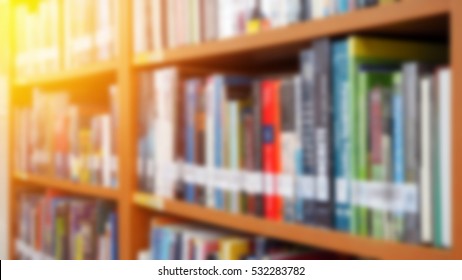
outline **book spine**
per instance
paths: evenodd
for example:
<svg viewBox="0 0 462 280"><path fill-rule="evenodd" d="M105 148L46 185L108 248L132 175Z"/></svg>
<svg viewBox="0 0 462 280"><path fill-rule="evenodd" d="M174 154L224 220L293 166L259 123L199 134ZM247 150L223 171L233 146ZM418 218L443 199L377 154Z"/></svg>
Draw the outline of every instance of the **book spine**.
<svg viewBox="0 0 462 280"><path fill-rule="evenodd" d="M263 129L262 133L263 149L262 153L263 161L264 183L265 188L264 193L265 217L274 220L276 217L276 211L275 198L277 193L276 190L276 159L276 128L275 120L276 110L276 98L275 81L267 80L262 82L262 120L261 118Z"/></svg>
<svg viewBox="0 0 462 280"><path fill-rule="evenodd" d="M196 157L195 152L196 152L195 145L196 140L195 133L195 116L197 94L198 80L189 80L184 84L186 85L185 112L185 133L187 141L185 141L185 151L186 153L185 162L190 165L194 165ZM195 184L190 179L186 179L185 186L185 195L186 201L191 203L195 203L195 193L196 195ZM191 176L193 174L185 174Z"/></svg>
<svg viewBox="0 0 462 280"><path fill-rule="evenodd" d="M419 101L420 103L419 84L419 76L422 75L423 69L422 65L415 62L405 63L403 67L403 87L404 89L403 104L405 116L405 127L404 131L405 145L405 159L406 181L413 188L417 189L418 180L420 151L421 140L418 136L419 134L420 122ZM404 237L407 242L415 243L419 243L420 239L420 220L419 213L412 214L407 212L405 215L405 228Z"/></svg>
<svg viewBox="0 0 462 280"><path fill-rule="evenodd" d="M333 114L334 132L334 138L335 190L336 194L335 219L336 229L343 231L350 231L350 199L351 194L348 168L349 164L349 146L350 142L348 124L348 101L349 97L348 76L348 42L344 40L333 42L332 51L332 69L333 89L332 87L334 110Z"/></svg>
<svg viewBox="0 0 462 280"><path fill-rule="evenodd" d="M331 132L331 114L330 67L330 43L328 39L323 39L314 42L315 62L315 88L317 93L316 100L316 145L317 149L316 178L316 214L317 225L327 227L332 227L333 186L331 178L332 172L332 160L331 149L332 145Z"/></svg>
<svg viewBox="0 0 462 280"><path fill-rule="evenodd" d="M441 164L440 168L441 172L441 203L442 207L441 211L442 215L442 247L447 248L451 248L453 243L453 237L452 232L453 228L452 224L452 207L453 203L452 188L452 156L452 108L452 85L451 87L452 78L451 69L446 67L441 70L438 75L438 83L440 99L440 122L439 133L436 133L441 136L440 145L440 160Z"/></svg>
<svg viewBox="0 0 462 280"><path fill-rule="evenodd" d="M402 83L402 78L401 73L396 73L393 78L394 84L394 92L392 98L392 111L393 133L392 139L393 143L392 156L392 166L393 180L395 187L402 188L405 181L404 154L403 115L403 106ZM403 240L404 213L399 209L395 216L395 237L399 240Z"/></svg>
<svg viewBox="0 0 462 280"><path fill-rule="evenodd" d="M205 108L206 99L203 87L203 81L198 79L196 98L195 123L195 164L197 168L203 169L205 162L205 153L206 149L205 144L206 115ZM196 174L197 182L195 190L195 202L201 205L205 205L206 193L205 194L204 175L197 176L197 171Z"/></svg>
<svg viewBox="0 0 462 280"><path fill-rule="evenodd" d="M297 75L294 79L294 107L295 129L295 142L296 140L295 149L294 161L295 167L295 217L294 217L297 222L303 222L303 201L304 203L303 194L303 187L302 183L303 169L303 147L302 143L303 131L303 112L302 83L302 79L301 75Z"/></svg>
<svg viewBox="0 0 462 280"><path fill-rule="evenodd" d="M421 121L420 124L421 152L420 175L420 179L419 177L421 196L420 194L421 215L420 220L422 228L420 236L420 241L423 243L431 243L433 238L432 219L432 173L432 169L437 168L436 164L433 168L432 160L434 157L435 148L434 146L432 136L433 125L431 120L434 113L432 110L432 79L430 75L421 77L420 80L421 103L420 116ZM434 231L434 236L437 240L438 231ZM437 218L435 221L435 225L439 224ZM438 196L436 192L434 196Z"/></svg>
<svg viewBox="0 0 462 280"><path fill-rule="evenodd" d="M295 221L295 187L294 183L295 171L296 144L295 123L295 105L294 79L290 77L282 80L281 85L280 105L281 137L281 144L280 148L281 158L281 173L278 187L282 198L282 203L283 219L286 221Z"/></svg>
<svg viewBox="0 0 462 280"><path fill-rule="evenodd" d="M215 169L215 141L216 143L215 134L215 121L216 123L215 114L215 108L216 104L215 95L215 86L213 77L208 77L206 84L206 166L207 170L206 195L206 205L211 208L215 207L214 196L214 187L212 177L214 173Z"/></svg>
<svg viewBox="0 0 462 280"><path fill-rule="evenodd" d="M261 119L262 119L261 86L261 82L255 82L253 86L253 100L254 102L253 107L254 129L253 127L254 139L254 144L253 148L254 154L255 164L253 167L253 173L254 171L257 177L263 171L262 152L262 124ZM256 180L257 186L252 186L255 190L255 210L254 214L260 217L264 217L264 201L263 197L264 191L264 186L262 180Z"/></svg>
<svg viewBox="0 0 462 280"><path fill-rule="evenodd" d="M224 124L222 116L224 105L225 100L224 91L224 82L222 76L214 76L214 84L215 106L214 115L215 121L214 125L215 137L215 142L214 151L215 155L214 159L216 168L220 171L224 166L224 158L223 151L224 153L223 136ZM221 183L216 182L219 180L215 180L215 187L214 195L215 207L218 209L224 210L224 191Z"/></svg>
<svg viewBox="0 0 462 280"><path fill-rule="evenodd" d="M315 197L316 191L314 179L316 159L316 150L315 132L316 128L315 117L315 100L314 77L314 53L312 49L301 52L302 78L302 100L303 106L302 139L303 161L303 174L301 182L301 186L303 194L303 222L307 224L315 224L316 210Z"/></svg>
<svg viewBox="0 0 462 280"><path fill-rule="evenodd" d="M240 152L239 143L240 139L239 118L239 102L235 100L229 102L229 120L230 142L229 149L230 147L230 171L234 174L238 174L240 167L239 156ZM230 194L231 209L229 210L233 213L239 213L239 187L237 181L233 180L230 183L231 187Z"/></svg>

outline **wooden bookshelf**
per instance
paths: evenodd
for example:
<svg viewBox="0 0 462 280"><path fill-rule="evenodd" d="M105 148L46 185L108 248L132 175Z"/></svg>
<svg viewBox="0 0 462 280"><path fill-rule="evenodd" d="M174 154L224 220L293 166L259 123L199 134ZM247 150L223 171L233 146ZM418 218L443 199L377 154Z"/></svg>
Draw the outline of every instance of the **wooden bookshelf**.
<svg viewBox="0 0 462 280"><path fill-rule="evenodd" d="M95 78L113 75L114 77L116 71L117 63L114 61L109 61L105 62L101 62L93 64L80 68L72 70L65 70L61 72L56 73L42 76L38 76L33 78L24 78L17 75L13 85L17 87L42 86L52 84L56 84L69 82L81 80L87 78Z"/></svg>
<svg viewBox="0 0 462 280"><path fill-rule="evenodd" d="M120 199L120 191L117 189L113 189L108 187L75 183L69 181L38 176L19 173L15 173L14 180L19 184L15 185L19 187L24 186L32 186L44 189L51 189L62 192L75 195L97 198L116 201Z"/></svg>
<svg viewBox="0 0 462 280"><path fill-rule="evenodd" d="M327 37L345 35L358 32L372 31L380 31L387 33L397 25L407 26L401 32L412 34L417 32L423 20L433 20L439 16L448 15L451 0L436 1L432 0L425 0L411 1L407 0L401 3L394 3L389 5L374 7L369 9L354 11L343 15L339 15L322 19L300 23L285 27L264 31L258 34L242 36L219 41L205 43L201 45L181 47L175 49L135 55L133 62L134 67L157 67L176 63L195 62L213 59L214 62L227 58L235 59L235 57L256 53L260 56L265 56L265 52L273 53L275 49L279 51L290 51L297 50L306 45L312 40L321 37ZM395 34L401 31L393 30ZM430 31L426 29L420 31Z"/></svg>
<svg viewBox="0 0 462 280"><path fill-rule="evenodd" d="M27 87L55 84L72 85L81 81L113 75L117 84L120 116L118 136L119 156L119 186L117 190L73 183L51 178L20 174L10 169L9 215L10 257L15 258L15 241L17 221L17 203L15 199L16 191L27 186L57 190L72 194L116 201L119 218L119 258L124 259L135 259L138 251L146 246L150 216L155 215L174 216L197 222L248 233L256 234L366 258L387 259L462 259L462 205L459 201L462 197L462 174L457 170L462 164L462 122L462 111L457 108L462 102L462 94L453 94L453 150L453 192L452 196L453 246L452 250L442 250L428 247L396 243L355 236L345 233L300 225L275 222L245 215L237 215L186 203L137 193L137 105L135 71L144 68L157 68L165 65L188 64L203 66L224 65L236 66L244 61L249 64L270 58L276 53L285 53L292 57L303 47L308 46L311 40L322 37L358 34L392 35L418 37L428 35L448 41L451 52L451 66L454 77L462 75L462 0L406 0L399 3L353 12L328 18L240 37L154 53L134 55L132 51L132 12L131 1L117 0L119 6L118 41L118 56L116 61L94 64L83 68L30 79L13 78L12 94ZM9 162L11 167L15 166L13 152L14 144L14 118L10 109L10 149ZM453 82L453 93L462 92L462 80L454 78ZM15 100L11 98L10 108L16 106ZM15 74L12 62L10 72Z"/></svg>
<svg viewBox="0 0 462 280"><path fill-rule="evenodd" d="M271 221L260 218L247 215L229 213L184 202L166 199L148 194L138 193L133 196L133 202L137 205L161 213L229 229L246 233L270 237L309 246L319 247L318 248L336 251L367 258L382 259L447 259L456 258L453 252L449 251L384 241L379 241L368 238L364 238L332 230L318 228L302 225Z"/></svg>

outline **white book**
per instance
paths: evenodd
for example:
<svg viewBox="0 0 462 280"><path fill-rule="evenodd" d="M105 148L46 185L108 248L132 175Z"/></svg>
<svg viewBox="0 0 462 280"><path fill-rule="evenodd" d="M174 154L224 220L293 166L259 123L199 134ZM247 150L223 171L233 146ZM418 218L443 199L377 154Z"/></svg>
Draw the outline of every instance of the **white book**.
<svg viewBox="0 0 462 280"><path fill-rule="evenodd" d="M439 133L441 141L439 146L440 150L439 155L440 155L441 185L441 200L440 204L442 208L442 242L444 247L450 248L452 245L452 166L452 116L452 87L451 70L448 68L444 68L438 72L438 88L440 100L439 105L440 106L439 111L440 116Z"/></svg>
<svg viewBox="0 0 462 280"><path fill-rule="evenodd" d="M167 27L162 25L164 21L163 22L163 18L167 15L163 14L162 5L166 3L159 0L149 0L152 1L151 6L152 11L151 12L151 18L152 26L151 30L153 34L150 35L153 40L152 46L154 47L154 51L162 51L164 47L164 43L163 40L164 40L162 31Z"/></svg>
<svg viewBox="0 0 462 280"><path fill-rule="evenodd" d="M215 168L215 128L214 126L216 121L215 118L215 103L216 105L215 94L216 89L215 82L215 77L211 77L207 79L206 92L206 163L207 171L206 194L206 206L213 208L214 206L214 187L212 178Z"/></svg>
<svg viewBox="0 0 462 280"><path fill-rule="evenodd" d="M146 20L145 16L146 14L144 10L145 2L147 0L133 0L133 22L134 45L133 47L135 53L142 53L147 51L146 37L145 30L145 20Z"/></svg>
<svg viewBox="0 0 462 280"><path fill-rule="evenodd" d="M156 110L157 114L156 121L156 134L157 136L155 150L156 155L155 160L155 164L158 171L167 172L161 169L173 165L175 158L175 133L174 124L175 126L176 104L175 99L178 93L175 91L177 87L177 73L175 68L167 68L154 72L155 77L154 81L156 97ZM159 176L162 174L156 174L156 187L158 188L159 194L165 197L173 198L174 192L174 181L165 179L165 176Z"/></svg>
<svg viewBox="0 0 462 280"><path fill-rule="evenodd" d="M229 114L230 120L229 118L230 142L229 146L230 150L230 169L232 172L230 176L229 182L231 187L230 194L231 192L231 212L235 213L239 213L239 196L241 187L236 179L236 172L238 172L240 167L239 156L240 151L239 147L239 143L241 135L239 127L239 105L238 101L230 101L228 105Z"/></svg>
<svg viewBox="0 0 462 280"><path fill-rule="evenodd" d="M176 34L177 30L176 26L178 22L178 18L176 18L177 14L176 10L176 0L169 0L171 1L166 1L167 5L167 12L168 32L168 48L173 48L177 46L177 39L178 35Z"/></svg>
<svg viewBox="0 0 462 280"><path fill-rule="evenodd" d="M432 123L432 112L431 108L432 100L432 76L428 76L421 79L420 83L421 101L421 108L420 112L421 116L421 120L420 137L422 142L421 147L421 163L420 172L421 194L420 198L421 212L421 241L424 243L431 243L433 239L433 233L432 198L432 133L431 129Z"/></svg>

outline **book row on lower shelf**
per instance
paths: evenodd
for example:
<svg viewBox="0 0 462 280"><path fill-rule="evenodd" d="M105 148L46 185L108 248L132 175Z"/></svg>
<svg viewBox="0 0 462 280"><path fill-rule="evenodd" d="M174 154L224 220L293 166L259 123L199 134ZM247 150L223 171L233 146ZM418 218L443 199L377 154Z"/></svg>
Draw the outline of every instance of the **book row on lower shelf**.
<svg viewBox="0 0 462 280"><path fill-rule="evenodd" d="M360 9L396 2L399 0L267 0L261 1L255 0L134 0L133 5L133 18L134 52L142 54L148 52L188 45L198 44L209 41L219 40L242 35L255 33L272 28L277 28L304 21L319 19Z"/></svg>
<svg viewBox="0 0 462 280"><path fill-rule="evenodd" d="M110 203L99 200L78 198L68 196L50 191L44 193L34 192L24 192L19 195L18 212L18 232L16 244L19 257L32 260L35 256L30 256L30 252L35 252L36 258L43 259L72 260L118 259L118 237L117 214L115 206Z"/></svg>
<svg viewBox="0 0 462 280"><path fill-rule="evenodd" d="M184 223L166 223L154 218L151 223L149 240L150 248L140 252L138 258L144 260L303 260L326 259L346 259L348 256L335 253L331 253L268 239L262 237L246 236L231 232L203 227Z"/></svg>
<svg viewBox="0 0 462 280"><path fill-rule="evenodd" d="M15 132L15 170L21 174L38 174L42 176L53 177L58 179L69 180L77 183L97 185L112 188L117 188L118 166L116 133L117 129L116 86L110 86L108 90L109 105L105 104L77 104L72 102L72 94L68 92L44 92L38 89L33 89L31 105L27 107L17 107L14 112Z"/></svg>
<svg viewBox="0 0 462 280"><path fill-rule="evenodd" d="M199 69L171 68L140 72L138 81L139 103L139 130L138 164L139 186L141 191L236 213L251 214L273 220L300 223L348 232L360 236L447 248L451 247L451 71L447 64L447 46L435 43L353 36L339 39L319 39L300 53L299 72L280 75L254 76L205 71Z"/></svg>

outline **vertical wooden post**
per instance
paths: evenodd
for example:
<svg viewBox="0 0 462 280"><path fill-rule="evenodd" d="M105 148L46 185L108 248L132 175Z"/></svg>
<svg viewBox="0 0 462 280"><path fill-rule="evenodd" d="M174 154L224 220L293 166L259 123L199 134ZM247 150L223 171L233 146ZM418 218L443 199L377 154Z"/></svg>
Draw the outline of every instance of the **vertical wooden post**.
<svg viewBox="0 0 462 280"><path fill-rule="evenodd" d="M135 229L137 228L135 208L132 200L136 186L136 151L137 143L136 120L135 115L136 111L135 104L136 97L134 89L134 84L132 64L132 1L118 0L118 55L117 68L118 90L118 99L120 112L119 121L118 142L120 195L119 204L119 211L120 221L119 225L120 239L120 259L135 259L137 249L133 240L137 239L137 234L142 234Z"/></svg>
<svg viewBox="0 0 462 280"><path fill-rule="evenodd" d="M462 259L462 173L462 111L460 107L462 103L462 81L461 77L462 71L462 1L458 0L451 0L450 15L450 47L452 79L452 167L452 216L453 234L452 232L454 257L458 259Z"/></svg>

